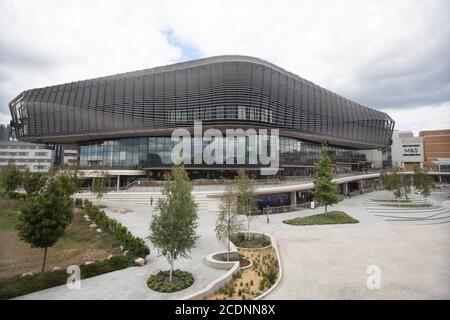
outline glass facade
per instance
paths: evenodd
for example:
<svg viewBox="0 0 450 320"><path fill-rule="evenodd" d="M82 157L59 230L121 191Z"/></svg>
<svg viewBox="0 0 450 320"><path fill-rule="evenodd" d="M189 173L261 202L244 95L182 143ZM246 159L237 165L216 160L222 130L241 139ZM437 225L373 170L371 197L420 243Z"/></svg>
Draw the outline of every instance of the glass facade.
<svg viewBox="0 0 450 320"><path fill-rule="evenodd" d="M95 166L136 168L167 167L172 167L171 152L176 142L171 141L171 137L139 137L137 138L127 138L94 142L80 145L79 150L80 165L84 167ZM280 165L295 165L300 166L307 165L313 165L320 159L321 145L319 144L286 137L280 137ZM245 165L259 165L251 161L257 151L248 137L244 140L239 139L226 137L227 138L219 138L218 144L222 146L224 163L230 163L227 158L227 147L232 141L229 139L234 139L235 148L231 154L233 158L231 163L237 163L237 158L241 155L245 155ZM366 156L355 151L334 146L328 147L330 157L334 162L341 163L357 163L366 162ZM191 159L194 160L194 139L192 139ZM202 141L202 151L210 143L206 141ZM270 153L270 146L268 143L268 148Z"/></svg>

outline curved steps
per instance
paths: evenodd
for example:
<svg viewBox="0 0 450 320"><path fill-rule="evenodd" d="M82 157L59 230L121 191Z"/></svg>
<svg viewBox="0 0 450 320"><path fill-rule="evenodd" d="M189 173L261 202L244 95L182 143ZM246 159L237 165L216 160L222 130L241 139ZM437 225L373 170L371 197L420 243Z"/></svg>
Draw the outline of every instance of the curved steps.
<svg viewBox="0 0 450 320"><path fill-rule="evenodd" d="M414 195L408 199L409 202L400 201L400 206L395 206L399 202L389 201L394 199L387 199L377 198L368 200L364 203L364 207L370 212L388 221L395 223L417 224L426 225L450 223L450 209L442 206L442 205L433 203L429 200L422 197ZM408 204L419 205L424 205L422 206L413 206L409 207L405 206L402 207L401 204L408 205Z"/></svg>

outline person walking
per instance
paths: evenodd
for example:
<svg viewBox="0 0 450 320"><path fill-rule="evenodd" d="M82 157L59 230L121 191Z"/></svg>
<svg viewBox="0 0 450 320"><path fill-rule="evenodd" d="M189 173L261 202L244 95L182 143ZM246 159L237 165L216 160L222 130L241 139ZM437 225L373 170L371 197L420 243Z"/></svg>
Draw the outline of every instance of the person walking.
<svg viewBox="0 0 450 320"><path fill-rule="evenodd" d="M153 198L151 195L150 200L151 207L153 204Z"/></svg>

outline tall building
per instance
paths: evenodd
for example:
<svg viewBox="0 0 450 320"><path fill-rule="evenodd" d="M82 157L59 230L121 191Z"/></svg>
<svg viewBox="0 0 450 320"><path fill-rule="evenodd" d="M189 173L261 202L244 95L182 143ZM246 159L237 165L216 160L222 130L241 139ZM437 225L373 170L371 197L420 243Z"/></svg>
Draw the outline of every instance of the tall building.
<svg viewBox="0 0 450 320"><path fill-rule="evenodd" d="M419 132L419 136L422 137L424 145L425 167L431 169L450 170L450 129L445 130L431 130L423 131Z"/></svg>
<svg viewBox="0 0 450 320"><path fill-rule="evenodd" d="M54 146L54 149L53 164L58 166L65 165L73 165L78 164L78 146L58 144Z"/></svg>
<svg viewBox="0 0 450 320"><path fill-rule="evenodd" d="M391 152L392 164L400 167L408 171L412 171L416 165L422 168L424 161L424 153L423 142L422 137L414 136L414 133L411 131L402 131L394 130L392 138Z"/></svg>
<svg viewBox="0 0 450 320"><path fill-rule="evenodd" d="M278 175L308 175L319 158L322 143L328 143L330 155L338 171L362 170L370 165L364 155L356 151L383 148L390 145L394 122L387 114L361 105L318 86L273 64L256 58L241 56L219 56L138 71L24 91L9 103L12 123L19 139L30 142L40 143L77 145L80 163L82 167L107 169L110 174L119 169L122 175L145 175L159 179L172 165L171 152L175 142L171 140L171 133L176 128L185 128L192 133L195 121L202 121L203 131L212 128L225 132L228 128L257 129L279 129L280 169ZM227 176L240 167L257 176L262 163L251 163L250 158L254 152L248 139L242 144L233 144L232 158L241 151L245 153L245 164L209 164L204 162L185 165L192 177L218 178ZM217 140L225 151L229 137ZM200 146L200 150L191 149L192 157L204 150Z"/></svg>
<svg viewBox="0 0 450 320"><path fill-rule="evenodd" d="M14 164L20 169L27 169L32 172L48 172L52 164L52 146L23 142L12 139L10 139L10 130L9 126L1 124L0 127L0 171L10 164Z"/></svg>

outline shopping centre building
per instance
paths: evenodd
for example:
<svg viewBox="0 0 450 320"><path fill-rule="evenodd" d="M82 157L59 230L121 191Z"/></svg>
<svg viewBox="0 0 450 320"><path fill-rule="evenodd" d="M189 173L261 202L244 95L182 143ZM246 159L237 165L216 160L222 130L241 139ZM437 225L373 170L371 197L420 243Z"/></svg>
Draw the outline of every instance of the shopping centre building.
<svg viewBox="0 0 450 320"><path fill-rule="evenodd" d="M201 121L203 130L214 128L224 132L228 129L267 129L269 136L272 129L279 129L279 170L276 176L299 176L310 175L313 167L319 158L322 142L329 145L329 153L338 172L366 170L372 165L361 150L382 149L391 144L394 122L387 114L361 105L318 86L266 61L246 56L219 56L137 71L41 88L25 90L9 103L12 119L11 124L20 140L33 143L78 146L78 155L81 167L106 170L116 175L141 176L158 179L172 166L171 152L175 142L171 138L172 130L183 127L192 133L195 121ZM242 164L191 164L186 166L192 178L220 178L232 176L238 167L245 169L254 177L258 177L260 164L252 164L247 160L253 151L246 141L244 146L236 146L246 152L246 162ZM220 143L227 143L224 138Z"/></svg>

